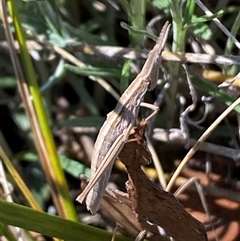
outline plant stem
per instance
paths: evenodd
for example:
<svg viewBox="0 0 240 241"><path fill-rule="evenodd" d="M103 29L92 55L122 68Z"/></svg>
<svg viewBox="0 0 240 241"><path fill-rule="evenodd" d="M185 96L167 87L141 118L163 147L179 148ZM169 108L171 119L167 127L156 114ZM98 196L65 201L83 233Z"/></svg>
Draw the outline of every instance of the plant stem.
<svg viewBox="0 0 240 241"><path fill-rule="evenodd" d="M70 199L67 183L62 169L60 163L53 138L48 121L45 109L42 98L40 93L39 88L34 70L28 50L26 44L26 40L21 24L20 16L19 15L16 0L8 0L8 5L9 11L12 17L17 39L19 44L20 49L20 53L22 61L22 66L27 82L28 87L30 90L33 100L34 105L45 146L45 148L47 151L48 163L42 163L43 167L50 167L46 174L48 174L47 180L48 180L51 187L54 202L56 206L58 213L63 217L74 220L77 220L77 218L73 205L71 198Z"/></svg>

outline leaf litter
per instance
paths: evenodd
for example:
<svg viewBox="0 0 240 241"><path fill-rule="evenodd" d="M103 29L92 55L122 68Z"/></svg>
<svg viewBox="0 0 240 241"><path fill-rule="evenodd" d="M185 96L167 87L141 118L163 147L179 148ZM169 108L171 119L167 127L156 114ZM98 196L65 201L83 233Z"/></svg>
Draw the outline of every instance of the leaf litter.
<svg viewBox="0 0 240 241"><path fill-rule="evenodd" d="M184 241L188 240L201 241L206 241L207 237L204 225L188 213L174 195L162 189L147 177L141 168L142 165L147 165L151 163L151 155L147 148L145 133L148 124L143 120L139 124L134 130L134 133L129 136L129 140L124 146L119 155L119 158L126 167L128 174L128 180L126 183L126 187L127 193L116 190L114 191L107 188L100 207L106 211L129 233L136 236L143 230L149 231L147 237L150 240L168 241L170 236L176 241ZM159 234L159 227L165 230L165 235ZM82 179L83 190L87 182Z"/></svg>

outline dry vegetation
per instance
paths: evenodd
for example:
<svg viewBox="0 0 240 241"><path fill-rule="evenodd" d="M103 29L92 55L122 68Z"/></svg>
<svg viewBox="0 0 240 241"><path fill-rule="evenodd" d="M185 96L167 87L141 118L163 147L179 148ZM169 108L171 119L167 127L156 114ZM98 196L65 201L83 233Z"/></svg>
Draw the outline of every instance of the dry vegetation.
<svg viewBox="0 0 240 241"><path fill-rule="evenodd" d="M150 232L146 235L149 240L170 240L155 233L159 224L175 241L194 240L206 241L203 227L205 227L209 241L240 241L240 105L239 101L240 91L240 9L238 1L220 1L216 4L202 1L220 21L220 28L215 24L212 17L206 16L199 6L190 0L181 6L175 1L146 1L142 0L96 1L80 0L62 1L58 0L46 1L9 1L7 7L2 0L1 3L9 19L1 11L0 60L1 87L0 92L1 133L0 139L3 168L0 173L1 193L2 198L77 221L106 230L112 233L116 230L116 223L120 224L119 233L136 237L141 230L145 229ZM148 124L147 130L141 131L141 120L149 116L149 110L141 107L136 130L130 137L138 141L126 143L115 164L111 174L109 187L103 199L100 211L94 216L89 213L85 206L74 201L81 191L80 185L86 186L86 179L80 180L80 173L89 176L89 170L95 139L107 114L114 109L120 96L139 72L163 25L167 20L171 22L172 26L163 54L158 84L152 92L146 94L144 101L159 106L159 112ZM2 232L8 240L16 240L17 230L11 228L12 236L5 221L2 226ZM26 39L22 38L27 47L26 53L19 41L21 34L16 29L17 23L21 23ZM171 194L188 181L192 181L190 185L175 197ZM96 231L96 237L91 236L88 240L106 240ZM224 112L236 99L238 104L228 113ZM10 40L6 29L11 29L15 40ZM226 37L222 29L223 24L231 33ZM12 15L18 11L21 18L12 20ZM65 237L69 240L81 240L81 237L72 238ZM34 230L44 234L48 233L29 227L30 230ZM13 174L15 169L19 172L20 178ZM222 114L222 122L215 122ZM19 185L22 178L26 187ZM14 226L23 227L21 221ZM8 157L14 166L7 164ZM27 193L28 186L33 196ZM30 202L34 197L38 203ZM41 235L42 240L49 239ZM30 240L27 235L23 240ZM151 164L144 161L153 160Z"/></svg>

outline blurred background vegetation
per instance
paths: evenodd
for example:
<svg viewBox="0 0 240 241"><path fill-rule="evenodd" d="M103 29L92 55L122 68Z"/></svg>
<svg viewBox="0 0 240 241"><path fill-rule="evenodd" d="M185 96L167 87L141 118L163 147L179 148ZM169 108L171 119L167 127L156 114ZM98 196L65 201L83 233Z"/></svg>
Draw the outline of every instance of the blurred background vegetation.
<svg viewBox="0 0 240 241"><path fill-rule="evenodd" d="M0 134L1 148L1 158L3 162L2 178L5 169L7 183L10 187L7 192L3 187L3 196L10 195L14 202L28 206L75 221L79 221L111 231L115 228L115 221L105 216L103 212L92 217L86 210L84 205L74 202L80 191L80 173L89 176L91 156L95 139L107 113L114 108L119 97L138 73L148 52L143 49L151 49L165 21L172 22L172 30L165 49L172 52L206 53L209 57L209 62L202 62L200 58L188 62L187 67L191 81L195 87L197 101L195 109L189 114L189 119L184 123L190 138L197 140L207 128L239 95L240 77L236 76L240 69L239 47L216 26L212 20L216 16L231 33L239 41L240 31L240 9L239 1L228 0L211 3L207 1L202 1L214 15L208 17L194 1L140 0L103 0L99 1L77 0L66 1L62 0L29 1L1 0L2 8L6 10L8 22L1 11L0 40L0 67L1 81L0 96L1 130ZM232 154L219 155L218 151L200 152L192 158L189 170L198 172L183 174L187 180L194 176L205 179L208 174L215 184L227 191L239 192L240 172L239 141L240 105L216 129L207 141L230 150ZM160 128L164 130L181 127L181 113L193 102L187 81L186 74L180 62L172 61L170 56L165 53L158 86L154 91L146 95L146 102L153 103L162 89L169 85L160 106L160 110L151 129ZM169 179L187 150L182 143L171 143L155 138L153 141L154 148L163 168L165 180ZM216 201L224 199L225 203L223 216L227 217L222 225L226 232L217 240L230 240L228 235L229 228L235 231L233 240L239 240L239 219L227 207L231 203L236 211L240 209L238 197L234 200L227 195L222 196L218 194ZM118 161L115 166L110 180L114 189L124 190L127 174ZM153 165L146 168L146 174L158 184L158 175ZM201 205L200 200L195 209L190 198L186 204L194 214ZM224 55L229 62L224 64L212 59L217 55ZM212 215L217 219L222 220L215 212L219 207L212 207L209 200L210 210L214 210ZM12 43L6 33L7 25L15 38ZM9 239L14 237L6 235L8 226L2 225L2 231ZM148 116L144 108L140 115L140 119ZM205 171L210 162L211 167L206 176ZM184 63L187 57L179 57ZM204 221L203 215L196 217Z"/></svg>

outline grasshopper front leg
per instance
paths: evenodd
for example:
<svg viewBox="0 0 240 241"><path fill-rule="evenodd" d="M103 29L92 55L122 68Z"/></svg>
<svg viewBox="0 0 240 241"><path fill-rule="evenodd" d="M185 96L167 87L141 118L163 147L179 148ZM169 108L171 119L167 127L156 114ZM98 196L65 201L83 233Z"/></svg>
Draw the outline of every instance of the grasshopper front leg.
<svg viewBox="0 0 240 241"><path fill-rule="evenodd" d="M127 130L123 134L119 135L107 153L107 154L96 171L94 175L90 180L88 184L81 194L75 199L81 203L86 199L86 201L87 209L90 210L92 214L95 214L99 208L101 199L105 191L105 185L101 185L102 182L107 182L109 179L112 167L115 161L123 147L126 142L127 142L130 131L134 125L130 124Z"/></svg>

